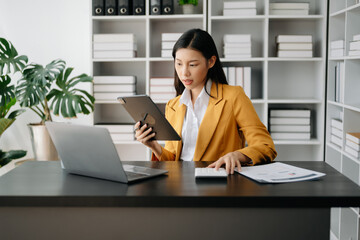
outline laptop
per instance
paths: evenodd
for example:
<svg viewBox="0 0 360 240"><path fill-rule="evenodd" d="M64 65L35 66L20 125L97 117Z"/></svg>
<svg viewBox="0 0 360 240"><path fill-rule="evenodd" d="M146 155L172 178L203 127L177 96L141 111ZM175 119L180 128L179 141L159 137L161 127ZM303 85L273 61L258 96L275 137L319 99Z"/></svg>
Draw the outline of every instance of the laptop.
<svg viewBox="0 0 360 240"><path fill-rule="evenodd" d="M67 123L62 123L46 122L45 124L61 160L63 169L68 173L103 179L124 183L128 183L161 175L167 173L167 170L157 169L132 165L128 165L122 164L112 140L110 134L106 128L104 128L89 126L75 125Z"/></svg>

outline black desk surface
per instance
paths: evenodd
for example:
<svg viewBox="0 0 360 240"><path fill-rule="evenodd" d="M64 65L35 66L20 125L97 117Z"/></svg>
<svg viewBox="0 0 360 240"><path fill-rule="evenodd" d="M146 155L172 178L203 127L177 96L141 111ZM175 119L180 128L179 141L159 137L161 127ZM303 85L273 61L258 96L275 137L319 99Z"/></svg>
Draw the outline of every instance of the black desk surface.
<svg viewBox="0 0 360 240"><path fill-rule="evenodd" d="M59 162L27 162L0 177L0 207L11 206L23 207L34 206L64 207L68 206L87 207L260 207L360 207L360 187L324 162L286 162L292 165L326 173L327 175L319 180L280 184L260 184L238 174L232 175L226 179L218 180L196 180L194 176L194 167L204 167L208 163L198 162L135 162L127 162L127 163L170 170L167 175L141 181L130 185L98 179L68 174L61 170Z"/></svg>

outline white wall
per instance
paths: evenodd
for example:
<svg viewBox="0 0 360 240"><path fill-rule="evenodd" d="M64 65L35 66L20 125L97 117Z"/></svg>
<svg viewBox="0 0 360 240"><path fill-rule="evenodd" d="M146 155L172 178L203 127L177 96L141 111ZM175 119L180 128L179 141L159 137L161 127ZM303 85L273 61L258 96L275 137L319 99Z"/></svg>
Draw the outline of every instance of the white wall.
<svg viewBox="0 0 360 240"><path fill-rule="evenodd" d="M0 36L11 41L20 55L27 55L30 62L35 62L44 65L55 59L60 58L66 61L68 67L74 67L73 76L83 73L91 74L91 40L90 36L91 20L91 0L0 0ZM29 150L26 158L33 156L30 139L29 131L27 127L28 123L40 122L40 118L35 115L31 110L27 109L3 135L0 140L0 149L6 150L17 149ZM81 115L78 119L71 121L80 124L92 124L92 115L85 116ZM90 91L90 84L84 84L80 88ZM55 121L70 121L56 116ZM16 83L15 77L12 82Z"/></svg>

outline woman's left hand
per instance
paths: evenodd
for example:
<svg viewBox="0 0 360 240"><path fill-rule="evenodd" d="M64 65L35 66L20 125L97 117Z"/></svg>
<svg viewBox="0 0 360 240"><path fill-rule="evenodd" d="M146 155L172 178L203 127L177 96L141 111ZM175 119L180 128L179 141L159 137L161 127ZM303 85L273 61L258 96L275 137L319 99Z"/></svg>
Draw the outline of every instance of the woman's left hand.
<svg viewBox="0 0 360 240"><path fill-rule="evenodd" d="M238 171L241 171L241 163L243 159L244 163L248 158L240 152L239 151L236 151L228 153L227 154L220 158L215 162L213 163L208 166L210 168L214 168L217 170L223 165L225 164L225 167L227 174L233 174L234 172L234 170L237 166Z"/></svg>

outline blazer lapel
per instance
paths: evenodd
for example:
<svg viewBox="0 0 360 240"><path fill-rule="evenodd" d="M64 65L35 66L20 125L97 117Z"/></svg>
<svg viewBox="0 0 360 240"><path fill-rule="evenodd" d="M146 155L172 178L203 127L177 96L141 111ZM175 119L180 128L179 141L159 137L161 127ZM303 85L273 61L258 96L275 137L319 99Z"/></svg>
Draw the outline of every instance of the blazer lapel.
<svg viewBox="0 0 360 240"><path fill-rule="evenodd" d="M195 150L193 161L198 161L202 158L211 140L219 121L225 102L222 98L222 84L218 84L218 86L213 82L211 90L211 96L213 96L216 98L210 97L208 106L205 114L199 128Z"/></svg>
<svg viewBox="0 0 360 240"><path fill-rule="evenodd" d="M184 119L186 112L186 106L182 104L178 103L179 104L178 106L174 106L174 108L172 108L175 112L174 119L175 119L178 121L174 121L174 125L173 126L176 131L179 135L181 138L182 136L182 128ZM175 159L177 162L180 158L182 147L182 140L176 142L176 159Z"/></svg>

